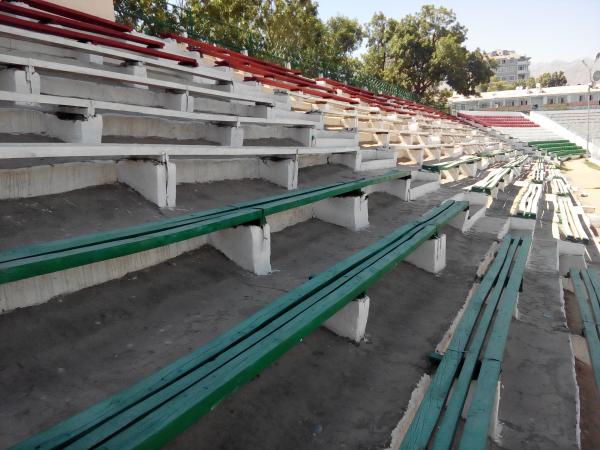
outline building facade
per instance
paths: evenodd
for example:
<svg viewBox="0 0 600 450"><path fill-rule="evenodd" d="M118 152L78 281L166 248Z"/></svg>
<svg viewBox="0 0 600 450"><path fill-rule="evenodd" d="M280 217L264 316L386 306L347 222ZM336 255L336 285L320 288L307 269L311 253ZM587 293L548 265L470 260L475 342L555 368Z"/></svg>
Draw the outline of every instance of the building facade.
<svg viewBox="0 0 600 450"><path fill-rule="evenodd" d="M525 81L529 79L530 75L529 69L530 61L530 57L518 54L511 50L496 50L487 54L488 57L496 62L497 66L494 70L495 75L498 80L508 82Z"/></svg>
<svg viewBox="0 0 600 450"><path fill-rule="evenodd" d="M593 87L588 95L587 85L568 86L537 88L525 88L513 90L485 92L477 96L466 96L455 95L449 99L450 108L453 112L486 110L493 111L519 111L524 112L542 110L585 109L588 104L588 96L591 108L600 108L600 87Z"/></svg>

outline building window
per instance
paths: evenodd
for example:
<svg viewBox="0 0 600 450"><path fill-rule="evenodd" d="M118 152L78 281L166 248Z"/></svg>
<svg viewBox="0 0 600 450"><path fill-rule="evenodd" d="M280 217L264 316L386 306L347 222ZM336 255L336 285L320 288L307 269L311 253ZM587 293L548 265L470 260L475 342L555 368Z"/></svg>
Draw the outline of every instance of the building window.
<svg viewBox="0 0 600 450"><path fill-rule="evenodd" d="M564 99L565 101L564 97L561 97L560 99L560 103L563 104L565 103Z"/></svg>
<svg viewBox="0 0 600 450"><path fill-rule="evenodd" d="M521 65L519 65L518 68L518 70L523 71L521 70L525 70L525 66Z"/></svg>
<svg viewBox="0 0 600 450"><path fill-rule="evenodd" d="M583 102L584 101L584 97L585 96L581 95L579 97L579 102Z"/></svg>
<svg viewBox="0 0 600 450"><path fill-rule="evenodd" d="M552 98L548 99L548 104L554 104L554 100L555 99Z"/></svg>

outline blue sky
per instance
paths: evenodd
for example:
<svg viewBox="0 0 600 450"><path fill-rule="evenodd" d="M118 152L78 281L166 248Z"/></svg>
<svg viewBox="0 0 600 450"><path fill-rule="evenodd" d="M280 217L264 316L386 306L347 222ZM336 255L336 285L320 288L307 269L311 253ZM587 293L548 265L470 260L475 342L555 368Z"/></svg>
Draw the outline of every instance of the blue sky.
<svg viewBox="0 0 600 450"><path fill-rule="evenodd" d="M502 1L492 0L469 1L465 0L435 1L395 0L319 0L319 14L324 19L339 14L358 19L362 23L369 21L374 12L381 11L387 16L398 18L418 11L423 4L432 3L454 9L459 21L469 29L467 46L471 49L479 47L485 50L502 49L514 50L532 57L532 62L548 62L559 59L569 61L585 57L593 58L600 49L600 0L506 0Z"/></svg>

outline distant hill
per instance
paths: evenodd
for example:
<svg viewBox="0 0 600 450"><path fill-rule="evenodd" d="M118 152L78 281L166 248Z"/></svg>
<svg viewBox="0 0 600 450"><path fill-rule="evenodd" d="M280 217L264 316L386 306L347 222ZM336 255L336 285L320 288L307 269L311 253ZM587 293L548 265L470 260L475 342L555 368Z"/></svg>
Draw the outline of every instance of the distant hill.
<svg viewBox="0 0 600 450"><path fill-rule="evenodd" d="M564 71L569 85L582 84L588 83L589 79L588 73L581 61L584 58L580 58L573 61L563 61L559 60L548 62L531 63L530 68L531 75L536 77L546 72ZM586 62L591 65L592 61L593 62L591 58L585 58ZM598 70L600 70L600 64L597 64Z"/></svg>

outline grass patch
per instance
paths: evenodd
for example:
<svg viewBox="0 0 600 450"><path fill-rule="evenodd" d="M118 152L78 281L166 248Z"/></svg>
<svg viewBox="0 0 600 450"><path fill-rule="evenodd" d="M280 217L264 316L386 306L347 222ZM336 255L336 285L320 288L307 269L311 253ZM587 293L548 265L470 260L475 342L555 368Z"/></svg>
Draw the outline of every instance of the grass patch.
<svg viewBox="0 0 600 450"><path fill-rule="evenodd" d="M587 166L592 169L599 170L600 172L600 165L596 164L595 163L591 161L586 159L585 164Z"/></svg>

